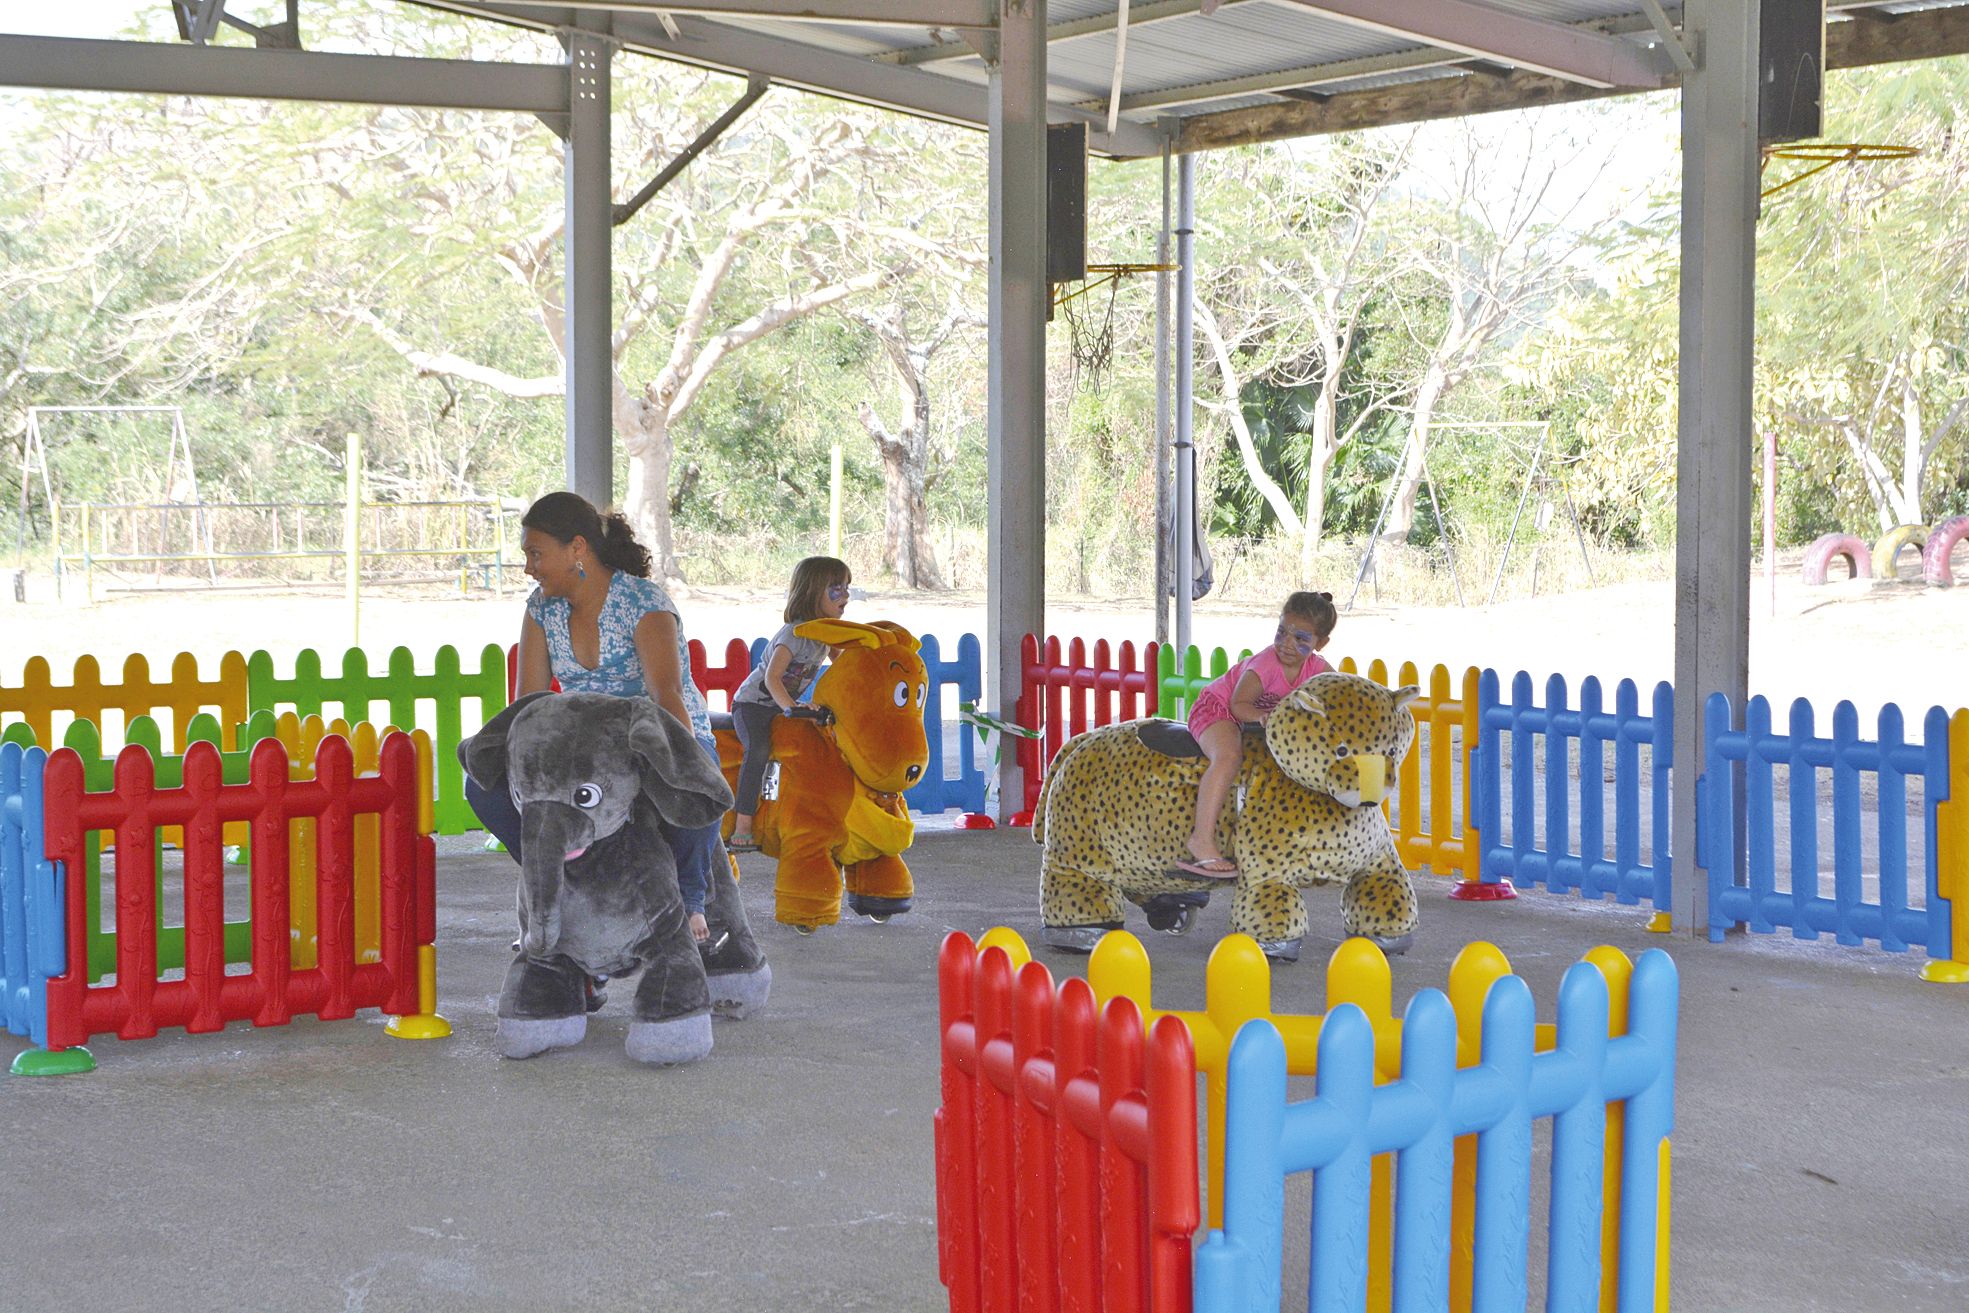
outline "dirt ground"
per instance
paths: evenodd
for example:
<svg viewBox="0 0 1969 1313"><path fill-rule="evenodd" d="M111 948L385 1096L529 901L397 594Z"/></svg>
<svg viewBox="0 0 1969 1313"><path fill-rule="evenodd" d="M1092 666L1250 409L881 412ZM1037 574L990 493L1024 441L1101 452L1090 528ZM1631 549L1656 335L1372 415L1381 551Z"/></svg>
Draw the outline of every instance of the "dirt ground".
<svg viewBox="0 0 1969 1313"><path fill-rule="evenodd" d="M1868 727L1883 703L1899 703L1915 736L1926 707L1969 705L1969 589L1937 590L1910 581L1892 584L1839 583L1808 589L1792 575L1779 579L1773 608L1761 577L1753 590L1750 687L1776 703L1779 723L1791 697L1810 697L1823 718L1840 699L1851 699ZM1672 583L1657 580L1467 608L1361 605L1343 614L1327 655L1494 667L1505 675L1523 669L1539 682L1556 672L1573 684L1592 674L1608 685L1629 676L1647 688L1673 674ZM16 683L27 658L43 654L63 682L76 656L94 654L113 678L127 653L143 653L157 671L181 650L206 662L227 650L267 649L285 667L295 651L311 646L332 657L350 642L350 610L339 592L193 585L169 591L99 591L94 605L55 601L51 579L31 575L25 604L0 600L0 683ZM371 589L362 601L360 641L373 655L406 645L424 662L436 647L449 642L468 653L487 642L514 642L522 616L521 593L459 592L436 585ZM921 594L888 590L878 582L851 603L849 618L888 618L945 640L986 630L985 598L975 593ZM732 636L752 639L777 629L782 598L762 590L707 588L679 592L687 633L715 649ZM1155 636L1148 600L1057 596L1048 601L1047 630L1062 637L1143 641ZM1236 649L1269 641L1274 615L1206 600L1196 605L1194 635L1200 646Z"/></svg>

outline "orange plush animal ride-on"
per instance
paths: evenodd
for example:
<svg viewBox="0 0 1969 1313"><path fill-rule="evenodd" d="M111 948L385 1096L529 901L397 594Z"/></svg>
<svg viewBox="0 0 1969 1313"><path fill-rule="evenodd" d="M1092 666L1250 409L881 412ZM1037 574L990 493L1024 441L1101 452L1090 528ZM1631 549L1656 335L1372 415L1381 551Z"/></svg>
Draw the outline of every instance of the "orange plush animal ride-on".
<svg viewBox="0 0 1969 1313"><path fill-rule="evenodd" d="M817 619L797 626L796 634L842 649L817 682L811 698L816 717L783 716L773 724L771 758L779 777L775 795L761 800L753 828L761 850L777 858L776 919L805 933L838 922L844 883L851 910L880 922L909 909L914 891L910 871L899 855L913 842L913 821L900 794L921 779L929 761L923 717L929 683L916 638L896 624ZM743 754L734 733L722 726L716 734L726 781L734 785ZM728 814L723 831L729 836L734 821Z"/></svg>

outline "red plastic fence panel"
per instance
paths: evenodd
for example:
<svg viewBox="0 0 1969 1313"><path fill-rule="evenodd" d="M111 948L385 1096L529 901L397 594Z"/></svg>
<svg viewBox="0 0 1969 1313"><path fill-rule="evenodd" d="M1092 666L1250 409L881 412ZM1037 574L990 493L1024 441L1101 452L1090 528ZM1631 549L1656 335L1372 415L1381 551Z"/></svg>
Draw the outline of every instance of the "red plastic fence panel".
<svg viewBox="0 0 1969 1313"><path fill-rule="evenodd" d="M691 675L694 683L709 703L712 692L719 691L725 695L725 709L730 710L733 696L750 673L751 661L749 648L744 642L735 638L728 641L724 650L724 665L711 668L705 646L697 640L689 640L688 645Z"/></svg>
<svg viewBox="0 0 1969 1313"><path fill-rule="evenodd" d="M1001 948L979 954L968 937L954 932L945 940L939 960L942 1105L936 1116L939 1265L953 1313L1187 1313L1191 1306L1191 1243L1199 1221L1194 1056L1188 1031L1176 1018L1163 1018L1147 1036L1133 1002L1118 998L1099 1014L1086 981L1068 980L1056 990L1044 965L1030 962L1015 975Z"/></svg>
<svg viewBox="0 0 1969 1313"><path fill-rule="evenodd" d="M1139 653L1133 643L1124 641L1116 652L1105 639L1095 641L1090 657L1085 639L1073 638L1063 650L1060 638L1026 635L1021 643L1022 690L1015 720L1043 737L1021 740L1019 750L1024 779L1024 813L1018 823L1027 823L1038 802L1044 771L1066 740L1089 729L1154 713L1157 704L1156 677L1158 644L1144 644Z"/></svg>
<svg viewBox="0 0 1969 1313"><path fill-rule="evenodd" d="M512 644L507 648L507 696L508 704L517 699L517 682L519 670L518 644ZM550 677L550 691L557 692L562 691L558 681Z"/></svg>
<svg viewBox="0 0 1969 1313"><path fill-rule="evenodd" d="M73 1047L102 1032L133 1040L153 1036L162 1026L212 1032L235 1020L277 1026L299 1012L336 1020L372 1006L400 1016L417 1011L417 946L435 939L434 846L418 829L419 796L414 745L407 735L391 734L383 741L376 775L355 776L350 745L339 736L324 736L316 751L314 779L290 781L287 751L278 740L264 740L253 749L246 784L224 785L217 748L194 742L185 756L182 786L157 789L152 758L141 746L126 747L117 759L110 791L87 793L79 756L63 748L48 759L45 798L48 855L80 871L88 832L114 830L119 845L113 893L118 933L114 978L90 987L85 964L85 881L66 882L70 971L49 981L49 1049ZM250 974L225 974L223 825L237 820L250 826L253 960ZM183 827L186 964L182 979L159 980L156 947L158 916L157 828ZM291 965L288 845L293 820L317 821L318 965L297 971ZM355 818L375 815L379 837L379 961L358 963L354 943Z"/></svg>

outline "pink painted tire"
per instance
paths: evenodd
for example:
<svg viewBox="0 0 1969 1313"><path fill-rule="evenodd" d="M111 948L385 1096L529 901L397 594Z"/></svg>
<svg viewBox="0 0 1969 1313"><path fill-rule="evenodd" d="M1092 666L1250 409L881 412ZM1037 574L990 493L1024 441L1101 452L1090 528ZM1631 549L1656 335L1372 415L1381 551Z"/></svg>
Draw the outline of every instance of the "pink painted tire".
<svg viewBox="0 0 1969 1313"><path fill-rule="evenodd" d="M1851 577L1857 579L1870 579L1872 575L1872 558L1868 547L1859 537L1847 534L1829 533L1815 540L1808 549L1804 558L1802 575L1805 585L1824 585L1827 581L1828 570L1833 558L1842 557L1846 559Z"/></svg>
<svg viewBox="0 0 1969 1313"><path fill-rule="evenodd" d="M1969 537L1969 516L1957 516L1938 524L1931 533L1923 551L1923 578L1927 584L1937 587L1950 587L1953 583L1950 566L1950 556L1955 546Z"/></svg>

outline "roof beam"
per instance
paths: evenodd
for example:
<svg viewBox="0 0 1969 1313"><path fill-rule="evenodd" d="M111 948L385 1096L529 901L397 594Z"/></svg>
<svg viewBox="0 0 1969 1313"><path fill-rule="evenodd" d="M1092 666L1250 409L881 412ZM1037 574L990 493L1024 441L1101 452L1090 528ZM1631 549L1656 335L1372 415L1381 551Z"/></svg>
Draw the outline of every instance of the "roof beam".
<svg viewBox="0 0 1969 1313"><path fill-rule="evenodd" d="M674 37L652 12L647 15L618 13L612 25L614 38L632 51L742 75L760 74L776 84L981 129L986 125L986 87L980 83L893 66L862 57L835 52L749 29L682 15L673 18ZM1053 106L1054 121L1088 122L1090 148L1102 155L1140 157L1160 154L1163 138L1154 128L1123 119L1110 135L1101 116L1071 107ZM566 7L437 0L434 6L551 29Z"/></svg>
<svg viewBox="0 0 1969 1313"><path fill-rule="evenodd" d="M1293 92L1314 90L1321 86L1390 73L1467 65L1468 56L1433 46L1258 73L1246 76L1139 92L1122 97L1122 112L1172 108L1263 93L1285 95ZM1579 26L1580 30L1608 35L1648 32L1653 25L1647 17L1630 15L1618 18L1592 20ZM1093 108L1098 102L1082 102L1084 108Z"/></svg>
<svg viewBox="0 0 1969 1313"><path fill-rule="evenodd" d="M1278 0L1337 21L1592 87L1649 90L1665 85L1668 72L1651 52L1628 41L1559 23L1533 18L1465 0L1286 0Z"/></svg>
<svg viewBox="0 0 1969 1313"><path fill-rule="evenodd" d="M650 14L695 15L708 18L727 17L936 28L994 28L996 20L992 0L563 0L562 9L610 10L620 14Z"/></svg>
<svg viewBox="0 0 1969 1313"><path fill-rule="evenodd" d="M0 85L52 89L389 105L470 110L565 113L568 107L568 80L565 66L516 64L133 41L0 35Z"/></svg>
<svg viewBox="0 0 1969 1313"><path fill-rule="evenodd" d="M1543 75L1522 73L1506 78L1460 76L1334 95L1316 103L1290 102L1198 115L1183 120L1174 148L1187 152L1395 124L1592 99L1626 93L1619 89L1592 87ZM1843 21L1827 24L1827 66L1833 69L1969 54L1969 5L1905 13L1893 24Z"/></svg>
<svg viewBox="0 0 1969 1313"><path fill-rule="evenodd" d="M1204 9L1209 0L1152 0L1148 3L1130 3L1127 26L1132 31L1156 23L1196 15ZM975 57L977 52L964 41L941 41L930 45L910 48L878 56L881 61L907 66ZM1078 38L1113 33L1118 25L1119 9L1113 12L1048 24L1047 41L1049 45ZM1222 0L1217 6L1218 11L1257 0Z"/></svg>

